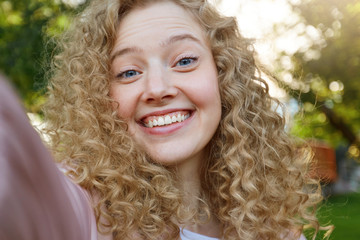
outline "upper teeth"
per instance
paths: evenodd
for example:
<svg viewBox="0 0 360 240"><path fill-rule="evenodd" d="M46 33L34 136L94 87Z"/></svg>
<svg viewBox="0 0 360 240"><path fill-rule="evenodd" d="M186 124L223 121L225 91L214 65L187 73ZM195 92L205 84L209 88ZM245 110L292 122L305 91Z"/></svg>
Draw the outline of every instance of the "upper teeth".
<svg viewBox="0 0 360 240"><path fill-rule="evenodd" d="M151 120L147 123L145 123L145 126L151 128L157 126L162 126L167 125L178 122L181 122L185 120L190 117L190 114L183 115L179 113L176 117L175 115L171 117L169 115L163 116L161 116L155 119Z"/></svg>

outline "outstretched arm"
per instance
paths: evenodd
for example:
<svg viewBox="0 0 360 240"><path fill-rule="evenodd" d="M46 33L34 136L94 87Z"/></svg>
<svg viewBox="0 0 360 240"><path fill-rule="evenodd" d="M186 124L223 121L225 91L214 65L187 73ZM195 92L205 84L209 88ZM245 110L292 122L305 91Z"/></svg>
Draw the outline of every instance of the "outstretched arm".
<svg viewBox="0 0 360 240"><path fill-rule="evenodd" d="M23 239L32 240L85 240L96 239L96 225L94 229L94 217L88 200L84 192L78 186L74 184L58 170L52 159L51 155L43 144L39 136L29 123L27 117L12 90L0 74L0 239L5 240Z"/></svg>

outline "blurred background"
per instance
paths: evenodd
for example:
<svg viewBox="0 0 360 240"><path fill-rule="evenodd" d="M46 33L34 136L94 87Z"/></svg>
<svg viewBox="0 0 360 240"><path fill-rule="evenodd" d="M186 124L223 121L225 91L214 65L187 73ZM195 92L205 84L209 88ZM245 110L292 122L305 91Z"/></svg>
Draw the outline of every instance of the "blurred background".
<svg viewBox="0 0 360 240"><path fill-rule="evenodd" d="M360 240L360 83L360 0L211 0L225 15L237 16L240 32L247 37L253 39L259 62L275 76L277 80L268 80L271 95L281 100L287 107L287 112L282 112L287 118L287 130L292 134L309 142L316 154L311 175L322 180L324 200L318 211L318 216L324 225L331 223L335 225L335 229L330 239ZM35 126L41 122L41 106L46 100L45 96L49 65L55 46L53 40L71 23L71 16L81 11L86 4L86 0L0 0L0 71L7 75L17 90L23 101L29 116Z"/></svg>

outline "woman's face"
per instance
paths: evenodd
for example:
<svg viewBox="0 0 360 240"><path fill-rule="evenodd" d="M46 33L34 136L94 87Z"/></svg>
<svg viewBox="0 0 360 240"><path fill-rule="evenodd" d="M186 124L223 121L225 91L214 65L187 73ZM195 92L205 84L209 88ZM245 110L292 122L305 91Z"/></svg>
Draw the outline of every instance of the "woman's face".
<svg viewBox="0 0 360 240"><path fill-rule="evenodd" d="M221 104L217 76L217 70L203 30L190 14L176 4L170 2L154 3L146 8L134 9L122 20L117 32L117 39L111 54L112 61L111 70L114 77L111 84L111 95L119 104L118 115L127 122L129 131L137 143L143 147L153 160L165 165L176 165L190 161L199 161L204 157L205 147L213 136L219 123L221 114Z"/></svg>

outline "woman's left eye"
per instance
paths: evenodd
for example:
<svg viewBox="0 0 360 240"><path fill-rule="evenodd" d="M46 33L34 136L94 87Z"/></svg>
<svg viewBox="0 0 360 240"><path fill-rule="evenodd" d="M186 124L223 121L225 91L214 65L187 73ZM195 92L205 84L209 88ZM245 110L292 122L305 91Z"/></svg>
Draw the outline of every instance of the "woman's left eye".
<svg viewBox="0 0 360 240"><path fill-rule="evenodd" d="M176 64L176 66L178 66L182 67L190 65L197 61L198 58L196 57L187 57L180 59Z"/></svg>

